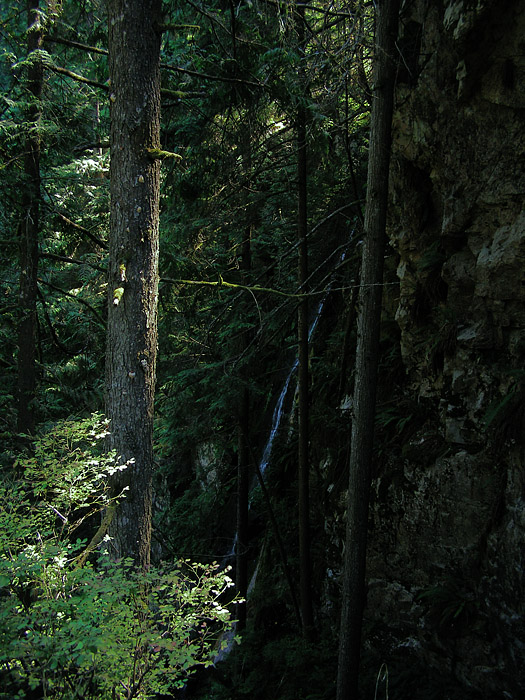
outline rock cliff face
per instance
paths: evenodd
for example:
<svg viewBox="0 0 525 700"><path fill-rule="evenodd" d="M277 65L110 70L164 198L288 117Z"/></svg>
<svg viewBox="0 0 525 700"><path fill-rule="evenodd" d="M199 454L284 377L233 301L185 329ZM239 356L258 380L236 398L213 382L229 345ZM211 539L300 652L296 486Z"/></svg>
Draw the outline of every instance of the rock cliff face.
<svg viewBox="0 0 525 700"><path fill-rule="evenodd" d="M400 330L401 355L406 372L406 391L412 396L419 422L399 455L389 460L375 481L369 556L368 622L379 636L385 657L412 658L477 698L522 698L525 692L525 167L525 5L517 1L417 0L405 4L399 45L404 55L397 86L394 122L389 235L398 257L399 298L395 318Z"/></svg>

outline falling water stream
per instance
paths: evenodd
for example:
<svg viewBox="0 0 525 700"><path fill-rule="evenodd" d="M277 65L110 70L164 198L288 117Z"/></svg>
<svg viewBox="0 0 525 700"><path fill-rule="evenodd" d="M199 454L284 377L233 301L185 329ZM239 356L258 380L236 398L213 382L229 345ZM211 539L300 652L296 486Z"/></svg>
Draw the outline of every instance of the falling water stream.
<svg viewBox="0 0 525 700"><path fill-rule="evenodd" d="M275 438L279 430L283 414L284 404L290 385L292 379L296 373L300 360L296 358L288 374L276 404L273 414L271 430L262 455L259 465L259 470L263 475L269 463ZM328 288L321 300L316 311L316 313L310 325L308 335L309 342L317 326L330 289Z"/></svg>
<svg viewBox="0 0 525 700"><path fill-rule="evenodd" d="M285 401L289 391L292 380L296 375L300 360L296 358L288 373L276 403L272 416L272 422L270 432L262 453L258 468L262 478L270 462L273 446L280 429L285 410ZM235 624L231 630L223 635L220 646L219 650L215 658L214 665L226 659L234 645L235 629ZM310 324L308 334L308 341L310 341L317 327L327 299L333 286L331 282L326 289L318 305L314 316ZM238 542L238 535L236 531L230 552L224 557L223 562L228 563L234 559ZM258 562L249 584L247 592L249 596L255 585L259 567ZM344 261L345 255L344 251L339 261ZM293 410L290 418L293 419ZM298 391L296 386L295 393Z"/></svg>
<svg viewBox="0 0 525 700"><path fill-rule="evenodd" d="M267 440L265 444L258 468L261 475L263 476L269 464L274 442L279 431L284 413L285 400L288 394L291 382L297 371L300 359L296 358L288 373L272 414L272 422L270 432ZM310 341L319 321L328 295L331 289L331 284L326 290L318 306L309 328L308 339ZM228 554L224 557L224 561L230 561L235 556L238 539L238 534L236 531L231 549Z"/></svg>

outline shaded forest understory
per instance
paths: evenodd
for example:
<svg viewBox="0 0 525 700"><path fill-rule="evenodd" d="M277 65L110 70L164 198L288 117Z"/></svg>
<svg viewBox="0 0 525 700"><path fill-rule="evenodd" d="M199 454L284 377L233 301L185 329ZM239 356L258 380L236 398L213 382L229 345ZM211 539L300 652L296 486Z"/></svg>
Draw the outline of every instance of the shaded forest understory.
<svg viewBox="0 0 525 700"><path fill-rule="evenodd" d="M367 182L371 106L382 90L374 78L377 8L368 2L166 2L153 28L159 45L160 143L152 137L142 174L132 174L134 193L160 172L158 272L149 280L135 258L145 239L154 238L154 212L139 234L116 246L116 179L115 134L109 142L121 97L108 65L108 21L104 2L31 2L27 10L8 3L0 10L2 323L1 332L0 698L193 698L197 700L343 700L336 693L352 423L361 265L366 207L377 206ZM525 691L525 442L525 9L519 1L407 0L401 3L394 55L395 82L370 497L359 697L407 700L521 699ZM110 553L118 528L140 528L117 513L124 493L136 504L142 457L119 445L146 444L152 431L151 571L142 580L123 549ZM132 350L117 382L111 350L115 317L129 309L134 280L141 280L158 309L158 338L149 336L149 350ZM127 398L144 379L155 399L155 412L145 407L119 443L107 437L129 412ZM121 129L133 139L142 128L138 107ZM132 194L128 220L138 222L145 206ZM114 31L112 59L118 64L118 33Z"/></svg>

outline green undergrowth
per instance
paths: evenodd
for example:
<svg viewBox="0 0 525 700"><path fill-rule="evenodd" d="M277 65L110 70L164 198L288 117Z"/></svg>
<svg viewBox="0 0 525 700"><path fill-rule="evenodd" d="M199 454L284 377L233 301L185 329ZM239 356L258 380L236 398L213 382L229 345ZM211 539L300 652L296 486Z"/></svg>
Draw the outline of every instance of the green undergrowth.
<svg viewBox="0 0 525 700"><path fill-rule="evenodd" d="M211 665L223 632L231 627L230 612L223 602L227 591L234 583L216 564L206 565L185 559L154 566L148 571L138 570L131 559L113 561L104 549L90 548L92 534L99 528L103 511L117 505L108 490L108 479L118 466L115 455L104 453L103 444L109 425L100 415L86 419L61 421L32 442L30 452L19 454L10 467L3 467L0 485L0 700L43 698L71 700L94 698L152 698L181 686L198 665Z"/></svg>

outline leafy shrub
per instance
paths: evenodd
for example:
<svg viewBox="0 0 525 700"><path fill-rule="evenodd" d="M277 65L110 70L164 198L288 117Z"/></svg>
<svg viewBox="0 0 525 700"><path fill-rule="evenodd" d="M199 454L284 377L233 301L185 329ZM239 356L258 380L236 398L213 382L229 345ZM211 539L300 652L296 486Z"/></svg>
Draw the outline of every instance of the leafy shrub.
<svg viewBox="0 0 525 700"><path fill-rule="evenodd" d="M107 433L107 423L98 415L90 419L60 423L35 441L33 456L17 458L13 474L2 473L0 488L0 698L60 698L65 700L95 698L149 698L180 685L198 664L211 665L220 633L231 626L229 611L221 601L232 580L214 564L207 566L184 561L143 572L136 569L131 560L112 561L104 551L87 557L86 539L72 538L105 508L113 507L106 480L117 465L113 455L104 455L100 443Z"/></svg>

